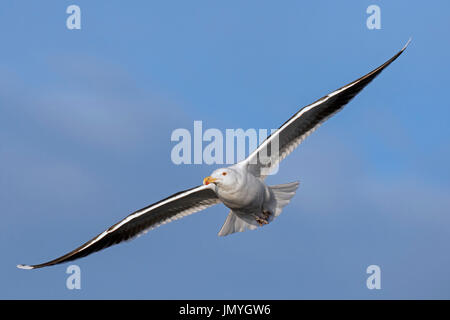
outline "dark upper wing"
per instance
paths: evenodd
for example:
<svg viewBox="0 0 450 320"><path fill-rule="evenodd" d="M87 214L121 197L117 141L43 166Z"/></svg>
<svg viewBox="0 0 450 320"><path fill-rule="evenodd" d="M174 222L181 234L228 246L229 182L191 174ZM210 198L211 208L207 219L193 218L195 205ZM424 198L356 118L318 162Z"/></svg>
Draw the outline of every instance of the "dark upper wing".
<svg viewBox="0 0 450 320"><path fill-rule="evenodd" d="M130 239L142 233L161 225L191 214L197 212L220 202L214 191L208 186L200 186L177 193L169 197L135 212L131 214L105 231L76 249L58 258L42 264L34 265L18 265L19 268L26 269L33 269L62 263L80 258L113 245Z"/></svg>
<svg viewBox="0 0 450 320"><path fill-rule="evenodd" d="M345 86L323 97L310 105L303 108L296 113L277 130L271 135L246 159L240 165L247 165L249 170L256 176L264 179L276 165L295 149L302 141L325 121L330 117L339 111L356 95L378 75L390 64L399 57L406 48L410 40L397 54L380 66L369 73ZM272 150L278 150L278 152L272 152Z"/></svg>

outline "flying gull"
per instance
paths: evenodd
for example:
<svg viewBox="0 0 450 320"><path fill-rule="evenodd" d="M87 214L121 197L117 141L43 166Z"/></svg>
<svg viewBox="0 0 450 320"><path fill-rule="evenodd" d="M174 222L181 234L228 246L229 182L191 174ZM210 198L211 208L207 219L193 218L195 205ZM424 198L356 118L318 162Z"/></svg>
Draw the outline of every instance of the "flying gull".
<svg viewBox="0 0 450 320"><path fill-rule="evenodd" d="M244 160L226 168L217 169L209 176L204 179L202 185L177 193L133 213L74 250L56 259L38 265L17 265L22 269L34 269L59 264L81 258L103 249L135 237L159 226L202 210L217 204L222 203L231 209L218 235L223 236L238 232L255 229L269 223L279 216L284 206L288 204L294 195L299 184L298 182L269 186L264 183L265 178L274 167L289 154L310 134L329 118L341 110L355 96L390 64L399 57L409 44L410 39L405 46L396 54L382 65L360 78L336 90L313 103L301 109L265 140Z"/></svg>

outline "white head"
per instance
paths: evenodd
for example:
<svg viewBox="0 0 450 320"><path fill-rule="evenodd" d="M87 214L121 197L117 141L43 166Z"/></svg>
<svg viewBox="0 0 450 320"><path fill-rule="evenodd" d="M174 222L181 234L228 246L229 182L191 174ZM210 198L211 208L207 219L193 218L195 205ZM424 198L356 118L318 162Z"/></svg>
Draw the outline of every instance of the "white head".
<svg viewBox="0 0 450 320"><path fill-rule="evenodd" d="M203 184L206 185L213 183L219 187L226 189L237 186L238 181L238 174L234 169L228 168L221 168L216 170L210 175L203 180Z"/></svg>

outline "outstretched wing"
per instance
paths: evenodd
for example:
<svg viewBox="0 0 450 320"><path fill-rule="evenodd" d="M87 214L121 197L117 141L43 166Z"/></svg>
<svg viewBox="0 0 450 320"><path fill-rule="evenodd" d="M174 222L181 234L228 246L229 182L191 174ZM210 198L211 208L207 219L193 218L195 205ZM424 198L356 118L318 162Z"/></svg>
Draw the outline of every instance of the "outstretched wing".
<svg viewBox="0 0 450 320"><path fill-rule="evenodd" d="M76 249L58 258L42 264L34 265L18 265L17 267L23 269L34 269L62 263L80 258L108 247L133 238L138 235L156 227L199 211L216 204L220 202L214 191L208 186L203 185L180 192L160 201L135 212Z"/></svg>
<svg viewBox="0 0 450 320"><path fill-rule="evenodd" d="M264 179L276 165L277 165L299 145L304 139L321 125L326 120L338 112L355 96L378 75L390 64L399 57L409 44L410 39L407 44L395 55L390 59L380 66L364 76L325 96L313 103L301 109L287 121L276 131L265 140L255 151L250 154L248 158L241 162L240 165L247 165L248 170L256 176Z"/></svg>

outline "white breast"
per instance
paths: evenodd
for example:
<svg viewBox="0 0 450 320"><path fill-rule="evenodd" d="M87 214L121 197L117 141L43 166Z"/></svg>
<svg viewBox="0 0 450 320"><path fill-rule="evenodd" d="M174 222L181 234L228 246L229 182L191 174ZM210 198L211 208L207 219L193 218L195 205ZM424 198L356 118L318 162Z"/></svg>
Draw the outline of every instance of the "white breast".
<svg viewBox="0 0 450 320"><path fill-rule="evenodd" d="M243 180L241 184L236 185L236 188L230 189L223 189L218 186L216 190L217 194L220 199L225 205L231 209L241 209L238 211L245 211L257 209L261 208L264 201L266 191L266 187L264 183L249 173L245 173L243 176Z"/></svg>

